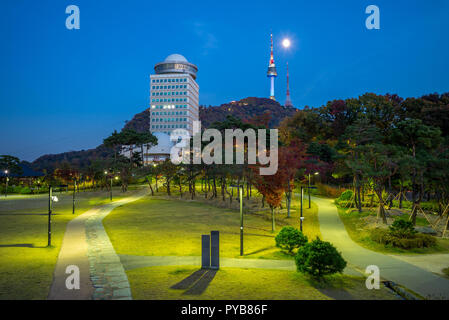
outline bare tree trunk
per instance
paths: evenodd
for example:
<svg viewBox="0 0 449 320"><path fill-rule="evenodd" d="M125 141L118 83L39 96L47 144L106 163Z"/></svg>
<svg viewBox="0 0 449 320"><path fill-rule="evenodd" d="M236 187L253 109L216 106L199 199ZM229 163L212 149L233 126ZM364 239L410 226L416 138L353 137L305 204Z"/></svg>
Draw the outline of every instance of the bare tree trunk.
<svg viewBox="0 0 449 320"><path fill-rule="evenodd" d="M151 191L151 195L154 196L154 191L152 187L151 183L147 178L147 181L149 185Z"/></svg>
<svg viewBox="0 0 449 320"><path fill-rule="evenodd" d="M384 224L387 224L386 214L385 211L384 204L382 196L382 190L376 190L376 192L378 196L379 202L379 206L378 210L377 219L378 221L381 217Z"/></svg>

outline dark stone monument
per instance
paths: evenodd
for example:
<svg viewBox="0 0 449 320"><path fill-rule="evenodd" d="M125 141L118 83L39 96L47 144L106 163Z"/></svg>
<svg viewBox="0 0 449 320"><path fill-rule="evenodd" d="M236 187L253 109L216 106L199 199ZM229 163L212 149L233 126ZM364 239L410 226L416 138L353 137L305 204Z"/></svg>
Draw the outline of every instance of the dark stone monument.
<svg viewBox="0 0 449 320"><path fill-rule="evenodd" d="M211 234L211 269L219 270L219 231L212 231Z"/></svg>
<svg viewBox="0 0 449 320"><path fill-rule="evenodd" d="M209 269L210 267L210 236L208 235L202 235L202 269Z"/></svg>

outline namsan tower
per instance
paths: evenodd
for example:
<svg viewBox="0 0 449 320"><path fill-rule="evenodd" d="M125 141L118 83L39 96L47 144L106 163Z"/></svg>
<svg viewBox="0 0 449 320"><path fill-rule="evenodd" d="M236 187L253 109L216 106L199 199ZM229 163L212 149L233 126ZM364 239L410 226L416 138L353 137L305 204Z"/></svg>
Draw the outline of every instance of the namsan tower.
<svg viewBox="0 0 449 320"><path fill-rule="evenodd" d="M286 96L285 107L292 107L293 105L290 97L289 82L289 72L288 61L287 63L287 87Z"/></svg>
<svg viewBox="0 0 449 320"><path fill-rule="evenodd" d="M271 52L269 65L268 69L267 76L270 80L270 99L275 100L274 83L274 81L277 76L277 72L274 60L273 47L273 36L271 33Z"/></svg>

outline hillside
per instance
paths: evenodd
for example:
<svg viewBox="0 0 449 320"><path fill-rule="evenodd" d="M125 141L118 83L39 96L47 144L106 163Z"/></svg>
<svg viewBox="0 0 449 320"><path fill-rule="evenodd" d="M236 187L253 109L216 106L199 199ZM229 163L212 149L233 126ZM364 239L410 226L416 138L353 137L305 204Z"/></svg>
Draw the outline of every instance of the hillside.
<svg viewBox="0 0 449 320"><path fill-rule="evenodd" d="M45 155L40 157L31 163L31 167L35 170L51 172L63 163L69 163L72 167L81 169L89 167L92 163L94 161L98 159L104 159L111 155L112 155L112 151L102 145L101 145L96 148L87 150L64 152L65 153Z"/></svg>
<svg viewBox="0 0 449 320"><path fill-rule="evenodd" d="M200 107L200 119L202 123L202 126L206 128L215 122L225 120L227 115L232 115L240 119L244 122L248 122L251 118L264 115L268 113L272 116L268 126L271 128L277 127L284 118L292 116L298 109L291 107L286 107L282 106L276 101L270 99L264 98L249 97L238 101L232 102L215 107Z"/></svg>
<svg viewBox="0 0 449 320"><path fill-rule="evenodd" d="M277 127L284 118L291 116L298 110L294 108L281 106L278 102L265 98L248 97L239 101L235 101L217 106L212 106L208 107L200 106L200 119L202 123L202 127L206 128L215 122L224 121L227 115L232 115L246 122L254 117L269 114L270 118L269 126L272 128ZM49 155L45 155L35 160L32 164L33 169L37 170L41 170L45 169L51 171L62 163L67 162L77 168L86 168L96 159L106 158L111 152L110 150L101 145L94 149L67 152L58 154ZM132 120L128 121L124 127L130 129L140 132L144 132L150 130L150 107L142 112L135 115Z"/></svg>
<svg viewBox="0 0 449 320"><path fill-rule="evenodd" d="M200 106L200 118L203 128L206 128L215 122L224 121L227 115L232 115L240 119L245 122L256 116L261 116L268 113L271 115L271 119L269 123L270 128L277 127L285 117L290 117L299 109L281 106L278 102L270 99L264 98L249 97L239 101L235 101L217 106L212 106L208 107ZM139 132L149 131L150 127L149 119L150 115L150 109L147 110L135 115L131 121L127 122L124 128L133 129Z"/></svg>

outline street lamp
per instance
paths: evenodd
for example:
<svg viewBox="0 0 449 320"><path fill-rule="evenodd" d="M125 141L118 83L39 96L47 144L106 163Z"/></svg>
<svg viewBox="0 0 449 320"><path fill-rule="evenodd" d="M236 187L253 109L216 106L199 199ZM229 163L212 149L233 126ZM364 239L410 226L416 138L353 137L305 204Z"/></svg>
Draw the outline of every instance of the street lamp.
<svg viewBox="0 0 449 320"><path fill-rule="evenodd" d="M303 223L304 219L303 214L303 203L304 193L304 189L307 188L309 192L309 202L310 200L310 189L316 189L316 187L312 186L310 186L310 179L309 181L309 186L306 187L302 186L300 188L300 230L302 233L303 229ZM309 203L309 209L310 207L310 201ZM310 178L310 173L309 175L309 180ZM317 173L314 174L317 175Z"/></svg>
<svg viewBox="0 0 449 320"><path fill-rule="evenodd" d="M243 214L243 185L231 185L231 187L236 188L238 188L239 192L240 206L240 256L243 256L244 252L244 248L243 237L244 228L243 223L244 225Z"/></svg>
<svg viewBox="0 0 449 320"><path fill-rule="evenodd" d="M303 229L303 219L304 221L303 212L303 192L304 188L305 187L301 186L300 193L300 230L302 233Z"/></svg>
<svg viewBox="0 0 449 320"><path fill-rule="evenodd" d="M311 206L311 196L310 192L311 186L311 175L312 174L308 173L308 193L309 207L308 207L310 210ZM319 172L315 172L314 174L315 176L319 175Z"/></svg>
<svg viewBox="0 0 449 320"><path fill-rule="evenodd" d="M74 177L74 186L73 193L72 208L72 214L75 214L75 196L77 185L76 177Z"/></svg>
<svg viewBox="0 0 449 320"><path fill-rule="evenodd" d="M49 185L48 202L48 247L52 246L51 245L51 226L52 222L51 218L52 212L52 204L53 202L57 202L60 200L55 196L53 196L52 187L53 186Z"/></svg>
<svg viewBox="0 0 449 320"><path fill-rule="evenodd" d="M9 180L8 173L10 172L7 170L4 171L6 178L6 182L5 195L5 199L7 196L8 184Z"/></svg>

